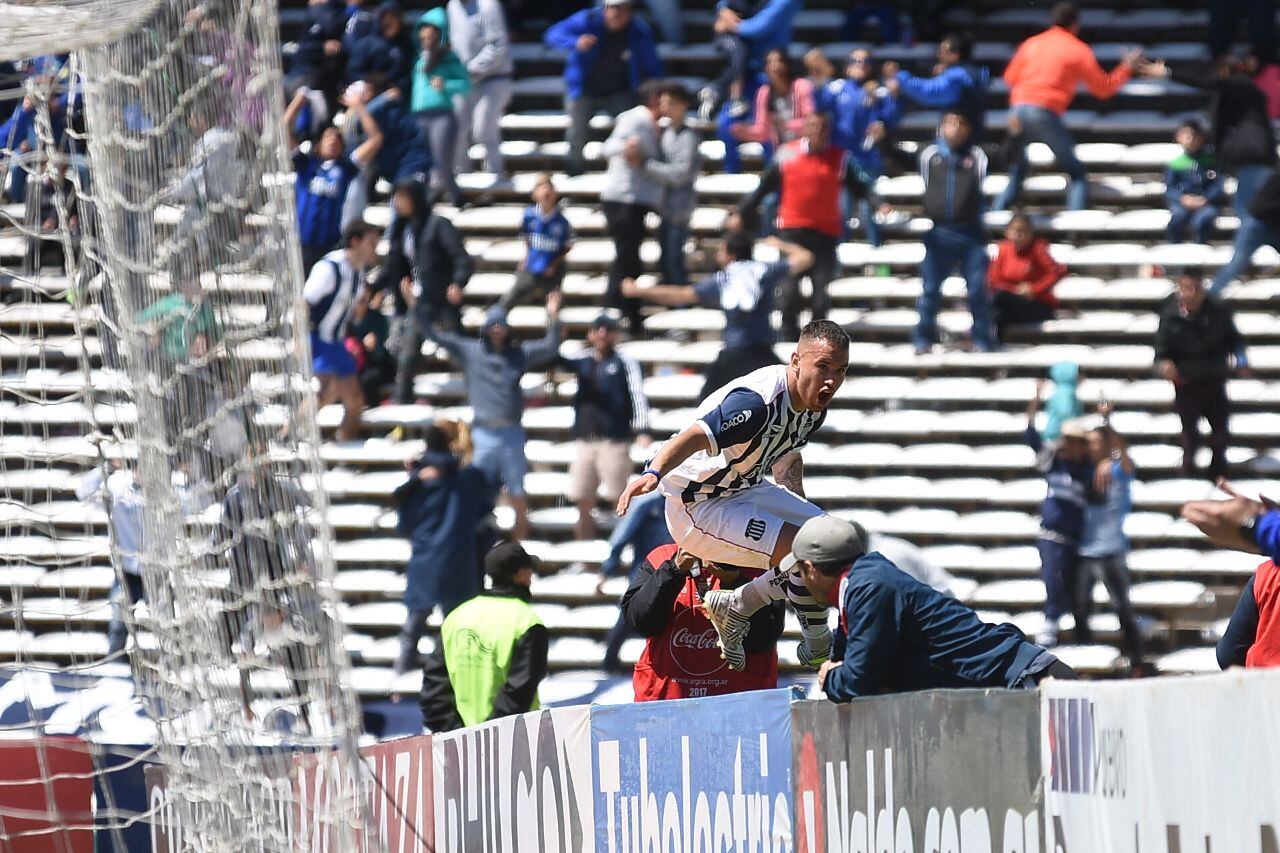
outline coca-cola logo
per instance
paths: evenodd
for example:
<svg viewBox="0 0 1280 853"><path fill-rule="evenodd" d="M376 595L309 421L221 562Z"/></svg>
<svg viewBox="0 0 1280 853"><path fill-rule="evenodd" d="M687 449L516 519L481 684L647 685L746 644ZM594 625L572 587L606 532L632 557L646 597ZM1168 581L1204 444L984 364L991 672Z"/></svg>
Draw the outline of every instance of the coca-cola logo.
<svg viewBox="0 0 1280 853"><path fill-rule="evenodd" d="M686 675L700 678L712 675L725 668L727 664L720 656L715 629L707 619L698 611L684 607L678 607L673 618L669 647L671 658L678 670Z"/></svg>
<svg viewBox="0 0 1280 853"><path fill-rule="evenodd" d="M697 650L704 650L716 648L716 634L713 628L709 627L702 634L696 634L687 628L681 628L672 635L671 646Z"/></svg>

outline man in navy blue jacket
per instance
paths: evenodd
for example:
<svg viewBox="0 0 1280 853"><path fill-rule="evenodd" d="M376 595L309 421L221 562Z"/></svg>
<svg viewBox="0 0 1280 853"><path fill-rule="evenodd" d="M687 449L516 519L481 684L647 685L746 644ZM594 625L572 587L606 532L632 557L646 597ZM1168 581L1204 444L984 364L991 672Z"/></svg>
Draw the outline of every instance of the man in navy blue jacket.
<svg viewBox="0 0 1280 853"><path fill-rule="evenodd" d="M568 51L564 75L566 90L566 111L570 119L567 141L569 148L566 170L569 175L581 174L584 168L583 151L591 117L602 111L615 116L635 105L637 89L643 81L663 75L653 33L644 21L634 16L632 0L604 0L603 7L582 10L551 26L545 33L544 42L548 47Z"/></svg>
<svg viewBox="0 0 1280 853"><path fill-rule="evenodd" d="M985 202L982 189L988 166L986 154L972 142L972 128L965 114L955 107L944 114L935 143L925 148L920 156L920 169L924 182L923 211L932 221L932 229L924 236L925 258L921 265L922 294L917 303L918 321L913 337L917 354L927 353L938 341L936 315L942 301L941 290L944 279L954 271L959 271L966 281L969 308L973 320L971 334L973 348L978 351L993 351L997 346L991 324L991 306L986 281L989 262L983 219Z"/></svg>
<svg viewBox="0 0 1280 853"><path fill-rule="evenodd" d="M570 466L568 497L578 506L579 518L574 534L581 540L596 539L597 531L592 514L598 502L602 485L604 499L610 504L615 504L627 484L634 467L630 455L632 440L639 439L642 446L648 446L648 407L639 366L635 360L617 351L618 323L613 316L602 312L591 325L587 339L589 347L580 355L559 358L559 365L574 375L577 386L573 401L575 416L572 434L575 441L575 457Z"/></svg>
<svg viewBox="0 0 1280 853"><path fill-rule="evenodd" d="M904 692L941 688L984 687L1031 688L1047 677L1076 678L1075 672L1046 650L1026 641L1020 630L1011 624L990 625L981 621L972 609L910 577L878 552L866 553L866 532L852 523L824 514L808 520L796 535L792 552L814 597L839 605L840 621L831 659L819 669L818 681L828 698L836 703L887 692Z"/></svg>

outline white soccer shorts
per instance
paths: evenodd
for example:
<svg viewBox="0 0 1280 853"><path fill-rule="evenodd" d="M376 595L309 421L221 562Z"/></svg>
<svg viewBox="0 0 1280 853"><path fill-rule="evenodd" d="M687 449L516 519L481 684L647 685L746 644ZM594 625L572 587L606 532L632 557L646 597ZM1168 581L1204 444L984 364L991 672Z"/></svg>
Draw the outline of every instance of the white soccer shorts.
<svg viewBox="0 0 1280 853"><path fill-rule="evenodd" d="M773 554L784 523L800 527L807 519L823 514L820 508L782 486L764 481L748 489L691 504L685 504L678 495L662 490L666 498L665 513L670 533L681 548L705 561L743 567L766 569L771 567Z"/></svg>

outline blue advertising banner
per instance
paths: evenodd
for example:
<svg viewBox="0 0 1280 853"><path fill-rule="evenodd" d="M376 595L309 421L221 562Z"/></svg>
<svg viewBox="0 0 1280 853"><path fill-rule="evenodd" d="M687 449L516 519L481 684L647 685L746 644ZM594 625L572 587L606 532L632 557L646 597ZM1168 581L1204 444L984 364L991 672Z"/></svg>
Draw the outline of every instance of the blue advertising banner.
<svg viewBox="0 0 1280 853"><path fill-rule="evenodd" d="M591 732L597 852L604 853L640 853L651 850L698 853L733 849L739 853L774 853L792 850L790 690L782 689L703 699L693 699L592 708Z"/></svg>

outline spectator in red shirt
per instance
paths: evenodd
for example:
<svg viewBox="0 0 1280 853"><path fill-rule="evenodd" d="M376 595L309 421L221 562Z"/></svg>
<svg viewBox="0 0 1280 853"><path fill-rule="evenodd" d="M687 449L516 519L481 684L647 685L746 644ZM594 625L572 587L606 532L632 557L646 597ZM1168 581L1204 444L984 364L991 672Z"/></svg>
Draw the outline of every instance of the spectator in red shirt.
<svg viewBox="0 0 1280 853"><path fill-rule="evenodd" d="M766 606L750 617L750 629L742 643L747 655L745 670L732 670L719 651L716 631L699 606L706 590L735 588L758 574L759 570L704 564L702 578L690 575L697 559L672 544L656 547L638 569L635 580L625 594L621 605L623 618L638 633L647 638L646 646L634 669L635 702L720 695L777 687L777 645L784 629L784 610L781 601ZM706 581L705 589L699 591L699 583Z"/></svg>
<svg viewBox="0 0 1280 853"><path fill-rule="evenodd" d="M1079 38L1079 10L1074 2L1058 2L1051 10L1052 27L1022 43L1007 67L1004 76L1010 88L1010 131L1016 138L1014 158L1007 187L999 197L993 209L1006 211L1015 203L1029 168L1024 149L1029 142L1043 142L1051 149L1058 164L1068 174L1070 181L1067 197L1067 209L1078 210L1087 208L1087 184L1085 168L1075 154L1074 141L1063 118L1081 82L1096 98L1109 99L1131 78L1135 64L1141 62L1141 51L1130 51L1110 73L1103 71L1088 44ZM1152 67L1163 75L1163 65Z"/></svg>
<svg viewBox="0 0 1280 853"><path fill-rule="evenodd" d="M1052 288L1066 275L1066 267L1054 260L1050 254L1048 241L1036 235L1029 217L1023 214L1014 214L1005 230L1005 239L999 243L997 256L988 268L988 286L992 296L993 318L998 341L1004 344L1009 325L1021 323L1040 323L1053 317L1058 304Z"/></svg>

